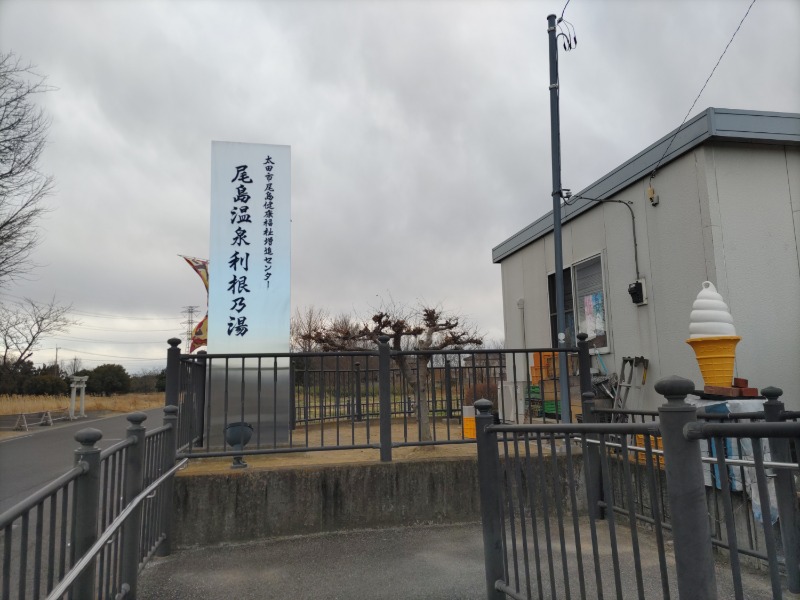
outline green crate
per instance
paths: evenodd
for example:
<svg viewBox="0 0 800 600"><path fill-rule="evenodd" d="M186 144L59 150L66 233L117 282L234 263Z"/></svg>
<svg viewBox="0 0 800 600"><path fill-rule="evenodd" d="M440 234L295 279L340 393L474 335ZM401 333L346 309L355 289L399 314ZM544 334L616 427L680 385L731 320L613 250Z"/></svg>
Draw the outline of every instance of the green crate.
<svg viewBox="0 0 800 600"><path fill-rule="evenodd" d="M544 411L545 415L552 414L556 414L556 415L560 413L560 407L556 401L544 401ZM557 411L558 408L558 413Z"/></svg>

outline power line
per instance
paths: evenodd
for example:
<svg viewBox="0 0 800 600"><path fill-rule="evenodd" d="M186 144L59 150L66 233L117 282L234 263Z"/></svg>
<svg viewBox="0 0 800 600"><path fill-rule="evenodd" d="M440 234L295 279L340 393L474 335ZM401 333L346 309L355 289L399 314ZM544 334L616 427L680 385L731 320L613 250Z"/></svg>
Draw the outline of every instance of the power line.
<svg viewBox="0 0 800 600"><path fill-rule="evenodd" d="M563 20L566 9L569 4L571 0L567 0L562 10L560 20Z"/></svg>
<svg viewBox="0 0 800 600"><path fill-rule="evenodd" d="M107 359L87 358L83 357L75 356L79 361L83 362L87 362L104 363L108 362ZM131 360L157 362L161 361L165 363L166 359L128 359ZM61 363L63 364L65 361L62 360ZM70 361L73 359L69 359L68 363Z"/></svg>
<svg viewBox="0 0 800 600"><path fill-rule="evenodd" d="M143 329L139 328L135 329L123 329L100 327L96 327L77 324L79 325L72 325L71 328L85 329L97 331L129 333L152 332L175 332L178 328L176 327L164 329Z"/></svg>
<svg viewBox="0 0 800 600"><path fill-rule="evenodd" d="M167 321L174 320L174 316L152 317L147 317L124 315L104 313L98 313L80 310L71 308L69 312L77 315L101 318L131 320L144 320ZM0 296L14 299L13 303L17 305L21 305L20 301L26 301L30 299L5 292L0 292Z"/></svg>
<svg viewBox="0 0 800 600"><path fill-rule="evenodd" d="M672 144L688 118L720 63L747 17L756 0L752 0L745 13L732 35L708 77L693 102L675 133L670 140L662 156L655 166L650 176L650 182L656 175L657 171L668 152Z"/></svg>
<svg viewBox="0 0 800 600"><path fill-rule="evenodd" d="M101 339L79 338L67 336L49 336L49 339L74 341L101 344L105 343L114 345L121 344L160 344L166 346L166 340L150 341L128 341L106 340Z"/></svg>
<svg viewBox="0 0 800 600"><path fill-rule="evenodd" d="M148 361L161 360L163 359L155 358L132 357L124 356L110 355L99 353L88 352L83 350L78 350L70 348L60 347L61 350L78 353L79 354L86 354L92 356L99 356L109 358L114 358L127 360ZM165 356L163 360L167 360Z"/></svg>
<svg viewBox="0 0 800 600"><path fill-rule="evenodd" d="M141 317L121 315L94 313L72 309L71 312L79 315L100 318L134 320L154 320L163 321L174 320L174 316L164 317Z"/></svg>

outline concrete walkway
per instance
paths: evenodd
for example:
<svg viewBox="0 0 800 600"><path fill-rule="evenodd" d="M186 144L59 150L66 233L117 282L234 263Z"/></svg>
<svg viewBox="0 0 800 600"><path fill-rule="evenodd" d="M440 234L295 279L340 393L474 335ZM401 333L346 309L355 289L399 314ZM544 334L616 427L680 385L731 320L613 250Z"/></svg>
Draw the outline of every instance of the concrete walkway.
<svg viewBox="0 0 800 600"><path fill-rule="evenodd" d="M426 526L322 534L275 539L245 544L181 550L169 557L152 559L139 578L139 597L154 600L226 599L252 600L486 600L481 525L477 523ZM651 533L639 531L644 598L663 598L657 556ZM635 569L628 535L620 528L620 575L624 597L638 597ZM743 569L744 597L750 600L768 600L773 598L767 573ZM598 528L605 598L616 597L606 527ZM554 600L567 597L560 573L560 554L554 545L556 594L551 594L546 562L542 564L543 597ZM719 599L734 597L729 565L719 561L715 570ZM591 563L589 539L582 541L584 548L586 598L598 598ZM581 597L574 578L575 545L568 541L567 550L571 576L571 597ZM678 598L672 552L667 551L671 598ZM796 598L783 588L784 598ZM582 525L580 533L588 535L588 527ZM534 583L533 597L539 597Z"/></svg>
<svg viewBox="0 0 800 600"><path fill-rule="evenodd" d="M182 550L169 557L153 560L144 570L139 581L139 597L156 600L230 599L249 600L349 600L364 599L387 600L482 600L486 599L481 527L476 523L445 526L432 526L336 533L276 539L236 546Z"/></svg>

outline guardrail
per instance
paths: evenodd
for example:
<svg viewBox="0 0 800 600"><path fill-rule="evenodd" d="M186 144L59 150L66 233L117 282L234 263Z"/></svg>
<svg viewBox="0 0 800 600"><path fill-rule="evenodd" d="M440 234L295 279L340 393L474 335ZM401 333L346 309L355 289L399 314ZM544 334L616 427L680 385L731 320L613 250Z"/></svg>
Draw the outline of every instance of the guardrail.
<svg viewBox="0 0 800 600"><path fill-rule="evenodd" d="M657 383L656 388L668 401L659 410L659 420L641 423L588 422L583 424L507 425L493 423L487 402L477 402L478 455L486 570L487 595L489 599L547 597L599 597L633 592L634 597L669 597L677 589L679 598L715 598L720 597L751 598L753 581L744 576L740 556L756 557L768 564L772 597L800 591L800 521L793 475L799 470L800 423L779 421L792 417L778 400L781 390L765 388L764 421L724 423L698 420L698 410L683 400L695 388L689 380L670 378ZM761 551L740 547L743 525L737 518L730 475L732 467L747 473L759 507ZM716 579L714 549L727 557L731 577ZM607 415L593 411L590 393L583 413L605 419ZM739 441L751 444L750 454L732 452ZM701 440L714 448L706 457L701 451ZM718 519L723 526L721 535L713 526ZM673 550L668 552L665 540L672 539Z"/></svg>
<svg viewBox="0 0 800 600"><path fill-rule="evenodd" d="M82 446L75 451L73 468L0 516L0 554L2 565L0 576L0 597L20 600L69 597L76 599L135 598L138 573L153 553L168 554L172 504L172 477L174 472L177 414L176 407L167 406L162 426L146 431L143 424L147 417L142 412L128 415L129 425L126 438L101 451L96 445L103 433L93 428L82 429L74 437Z"/></svg>

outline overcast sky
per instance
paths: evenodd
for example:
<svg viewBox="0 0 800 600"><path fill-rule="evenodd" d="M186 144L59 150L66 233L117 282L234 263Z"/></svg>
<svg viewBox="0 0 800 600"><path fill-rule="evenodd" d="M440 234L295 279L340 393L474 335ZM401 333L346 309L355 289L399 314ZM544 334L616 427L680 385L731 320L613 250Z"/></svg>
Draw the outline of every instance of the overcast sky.
<svg viewBox="0 0 800 600"><path fill-rule="evenodd" d="M491 248L551 209L547 14L561 13L564 1L390 0L360 1L149 1L0 0L0 48L35 64L55 90L39 98L52 121L42 167L57 181L35 259L42 267L3 291L2 302L24 297L72 303L81 325L45 342L33 359L38 364L76 356L89 368L108 362L123 364L130 372L163 365L167 338L183 333L181 307L195 304L205 314L203 283L177 254L208 257L210 158L211 140L287 144L292 148L292 305L366 314L382 300L441 303L470 317L491 339L504 337L499 266L491 263ZM580 190L679 125L752 0L636 1L571 0L564 15L577 30L578 49L560 55L563 183L574 191ZM692 113L711 107L800 112L800 1L758 0Z"/></svg>

